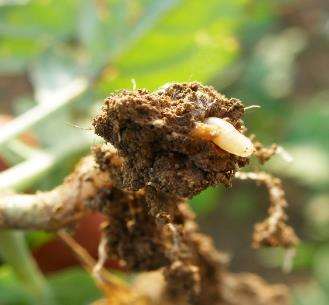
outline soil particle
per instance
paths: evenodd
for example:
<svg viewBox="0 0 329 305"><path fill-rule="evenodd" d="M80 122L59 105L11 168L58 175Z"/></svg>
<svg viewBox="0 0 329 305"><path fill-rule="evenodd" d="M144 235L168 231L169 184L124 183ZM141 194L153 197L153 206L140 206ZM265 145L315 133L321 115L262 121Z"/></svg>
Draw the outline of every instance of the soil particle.
<svg viewBox="0 0 329 305"><path fill-rule="evenodd" d="M222 150L210 141L193 136L192 130L197 122L202 122L208 117L214 117L225 118L239 130L244 130L242 118L244 111L243 105L239 100L232 98L227 98L219 93L213 88L193 82L194 83L173 83L153 92L142 89L132 91L124 90L108 97L105 101L101 114L96 117L93 122L96 133L115 146L123 160L120 175L122 186L135 191L147 185L151 185L158 191L174 194L183 197L192 197L209 186L221 183L229 187L237 169L247 164L248 159L236 156Z"/></svg>
<svg viewBox="0 0 329 305"><path fill-rule="evenodd" d="M93 203L96 209L102 211L107 218L107 222L103 229L106 234L108 242L108 250L109 258L118 261L123 269L127 271L134 272L156 270L169 264L169 261L165 254L166 242L163 238L163 235L156 224L154 218L148 212L143 191L135 192L123 191L117 188L113 187L110 189L105 189L93 200L99 203Z"/></svg>
<svg viewBox="0 0 329 305"><path fill-rule="evenodd" d="M272 156L276 154L278 149L278 145L277 144L273 144L269 147L264 147L264 145L260 142L255 140L254 143L254 156L258 159L259 163L263 165L264 164L271 159Z"/></svg>

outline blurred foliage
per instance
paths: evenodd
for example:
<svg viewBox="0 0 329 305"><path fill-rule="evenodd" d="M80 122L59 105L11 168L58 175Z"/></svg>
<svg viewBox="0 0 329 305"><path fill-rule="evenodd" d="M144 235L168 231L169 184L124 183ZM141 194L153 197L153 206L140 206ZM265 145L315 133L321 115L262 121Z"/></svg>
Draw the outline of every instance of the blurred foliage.
<svg viewBox="0 0 329 305"><path fill-rule="evenodd" d="M100 298L101 294L88 273L78 268L71 268L60 273L49 277L49 283L54 293L57 303L63 305L75 305L88 304ZM0 304L9 305L13 304L22 305L34 305L28 294L24 289L24 288L18 285L14 275L10 268L6 267L2 267L0 270Z"/></svg>
<svg viewBox="0 0 329 305"><path fill-rule="evenodd" d="M328 101L329 95L327 73L319 73L328 65L321 59L328 57L328 15L326 4L319 0L312 2L298 1L211 0L207 1L189 0L8 0L0 2L0 82L9 76L23 75L31 88L20 94L15 94L17 84L0 94L0 110L16 116L31 109L42 109L41 116L33 116L22 128L31 132L37 139L38 148L53 156L53 161L45 171L23 185L29 190L48 189L56 185L73 167L75 162L98 140L88 128L101 99L113 90L133 87L133 78L138 86L153 89L167 82L196 80L211 84L228 95L240 98L248 105L257 104L262 106L261 110L251 110L245 114L248 129L265 143L280 142L292 155L295 161L288 165L276 156L267 168L288 180L293 217L304 242L298 248L295 264L296 272L307 272L307 278L301 273L301 280L296 282L295 300L298 305L329 304L329 248L329 197L328 193L329 175ZM237 235L246 225L246 219L259 217L255 203L259 199L253 189L243 193L237 184L234 195L228 194L221 188L208 189L191 201L193 208L205 219L219 206L224 214L235 222ZM86 304L100 295L90 279L81 269L59 273L50 280L60 304ZM17 282L9 267L4 264L0 271L0 305L28 304L29 300L25 291ZM9 165L13 165L27 157L25 149L20 149L12 140L0 150ZM259 253L261 263L269 268L277 267L282 263L283 251L267 250ZM47 241L52 237L38 232L29 234L28 241L33 248ZM321 71L310 76L309 66ZM228 197L233 201L221 208ZM14 96L11 102L6 101L7 96Z"/></svg>

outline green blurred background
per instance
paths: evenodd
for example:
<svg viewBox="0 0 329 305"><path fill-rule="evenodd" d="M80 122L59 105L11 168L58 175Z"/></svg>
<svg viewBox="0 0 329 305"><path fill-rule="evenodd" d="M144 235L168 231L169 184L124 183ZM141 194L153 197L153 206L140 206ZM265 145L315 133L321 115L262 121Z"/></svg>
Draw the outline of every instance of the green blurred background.
<svg viewBox="0 0 329 305"><path fill-rule="evenodd" d="M265 217L267 206L267 193L251 183L235 182L231 190L220 187L207 190L191 201L203 229L214 237L218 247L231 255L231 269L236 272L247 271L259 273L268 281L286 283L292 288L295 305L329 305L329 54L329 2L325 0L280 1L276 0L84 0L0 0L0 148L1 160L0 187L9 187L21 191L47 190L59 183L80 157L88 152L90 146L98 140L92 133L90 123L103 98L114 90L133 87L153 89L167 82L196 80L213 86L225 95L239 98L247 105L259 104L262 108L250 110L245 115L246 126L265 144L279 143L293 156L294 162L288 164L276 156L265 168L283 179L289 203L290 221L303 241L298 248L292 272L286 274L281 271L284 252L278 249L254 250L250 247L253 224ZM40 232L27 233L26 239L42 270L46 271L58 304L69 305L87 304L101 296L88 275L77 266L47 268L47 243L52 242L53 236ZM0 305L33 304L28 290L16 268L3 260L0 269ZM10 180L6 175L6 167L24 164ZM56 246L52 252L60 260L64 254ZM0 252L6 251L5 245L0 243ZM43 248L43 261L38 251ZM84 228L94 225L87 222Z"/></svg>

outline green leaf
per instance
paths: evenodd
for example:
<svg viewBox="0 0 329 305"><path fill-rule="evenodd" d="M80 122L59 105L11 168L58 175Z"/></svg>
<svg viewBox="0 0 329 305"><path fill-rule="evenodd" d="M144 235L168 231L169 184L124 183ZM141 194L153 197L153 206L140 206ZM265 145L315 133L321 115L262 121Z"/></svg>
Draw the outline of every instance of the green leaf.
<svg viewBox="0 0 329 305"><path fill-rule="evenodd" d="M150 30L157 21L165 12L174 7L178 0L164 0L160 1L146 0L124 1L109 0L102 2L83 0L80 6L80 10L78 28L78 38L87 51L92 65L91 69L95 72L100 69L107 63L112 61L116 56L120 56L122 52L128 49L133 42L137 40Z"/></svg>
<svg viewBox="0 0 329 305"><path fill-rule="evenodd" d="M3 6L18 5L23 5L27 4L30 0L1 0L0 3L0 7Z"/></svg>
<svg viewBox="0 0 329 305"><path fill-rule="evenodd" d="M25 38L13 38L1 37L0 33L0 74L11 73L17 73L23 71L26 67L28 63L42 51L43 47L41 43L36 40L32 40Z"/></svg>
<svg viewBox="0 0 329 305"><path fill-rule="evenodd" d="M325 102L329 99L329 94L328 90L323 92L320 92L311 98L304 102L302 107L295 107L287 121L287 138L286 140L293 144L302 143L312 145L316 147L320 147L324 153L329 154L328 122L329 118L329 104Z"/></svg>
<svg viewBox="0 0 329 305"><path fill-rule="evenodd" d="M59 304L64 305L80 305L89 304L93 301L100 298L101 294L91 277L88 273L84 271L80 268L72 268L54 275L49 278L50 285L55 294L57 300Z"/></svg>
<svg viewBox="0 0 329 305"><path fill-rule="evenodd" d="M302 284L298 286L298 287L293 290L294 304L297 305L327 305L329 300L328 299L325 293L317 283L311 282L312 283Z"/></svg>
<svg viewBox="0 0 329 305"><path fill-rule="evenodd" d="M26 292L17 280L14 275L11 268L3 265L0 269L0 305L33 305L32 300L28 293Z"/></svg>
<svg viewBox="0 0 329 305"><path fill-rule="evenodd" d="M270 169L281 175L297 179L303 183L316 189L322 188L326 189L329 181L329 161L328 154L320 147L316 145L312 145L311 143L299 143L301 144L289 146L288 144L283 146L293 158L292 162L288 164L279 157L274 157L269 165Z"/></svg>
<svg viewBox="0 0 329 305"><path fill-rule="evenodd" d="M31 231L33 232L28 232L26 235L26 240L28 244L30 249L33 249L38 248L47 243L56 237L56 234L42 231Z"/></svg>
<svg viewBox="0 0 329 305"><path fill-rule="evenodd" d="M44 50L52 45L62 41L66 41L73 37L75 30L76 6L78 2L75 0L70 1L62 0L51 0L49 1L36 0L30 1L25 5L11 6L2 7L0 11L0 73L9 72L18 72L23 70Z"/></svg>
<svg viewBox="0 0 329 305"><path fill-rule="evenodd" d="M319 193L308 201L307 205L304 210L305 219L306 219L310 233L309 233L313 240L320 241L329 241L329 193L322 193L324 194Z"/></svg>
<svg viewBox="0 0 329 305"><path fill-rule="evenodd" d="M101 298L101 294L90 275L80 268L73 268L55 274L49 277L49 283L54 293L58 304L63 305L86 305L97 299ZM20 285L14 275L11 268L7 267L0 267L0 305L33 305L32 301L27 293Z"/></svg>
<svg viewBox="0 0 329 305"><path fill-rule="evenodd" d="M138 41L132 49L126 52L115 61L112 68L105 71L104 81L98 86L103 97L110 89L118 89L131 86L131 78L135 79L138 87L155 88L167 82L196 80L206 81L233 60L239 48L234 32L241 24L244 16L243 1L236 0L232 1L215 0L207 1L207 5L197 0L188 0L173 8L162 18L158 22L148 34ZM193 16L193 22L191 22L190 16Z"/></svg>
<svg viewBox="0 0 329 305"><path fill-rule="evenodd" d="M59 40L68 38L74 33L75 27L75 12L78 2L75 0L68 1L64 0L51 0L47 1L39 0L34 0L23 6L14 6L2 8L0 12L0 33L2 37L21 38L28 38L32 40L58 39Z"/></svg>
<svg viewBox="0 0 329 305"><path fill-rule="evenodd" d="M191 206L196 213L197 214L206 214L212 211L218 203L222 190L219 188L212 188L210 187L205 190L196 196L192 198L189 202Z"/></svg>
<svg viewBox="0 0 329 305"><path fill-rule="evenodd" d="M319 249L316 254L314 258L314 273L316 277L319 281L321 285L323 288L327 293L328 299L329 297L329 249L329 245L325 245Z"/></svg>

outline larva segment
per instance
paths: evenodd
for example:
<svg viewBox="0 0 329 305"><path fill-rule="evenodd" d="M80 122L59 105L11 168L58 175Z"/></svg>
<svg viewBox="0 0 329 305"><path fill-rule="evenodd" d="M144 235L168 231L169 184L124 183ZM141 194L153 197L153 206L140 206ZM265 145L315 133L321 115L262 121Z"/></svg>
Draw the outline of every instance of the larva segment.
<svg viewBox="0 0 329 305"><path fill-rule="evenodd" d="M210 140L222 149L232 154L242 157L248 157L253 153L254 149L253 144L249 138L245 136L236 129L233 125L226 121L222 119L215 117L210 117L205 120L204 123L198 123L196 127L195 135L197 134L201 137Z"/></svg>

